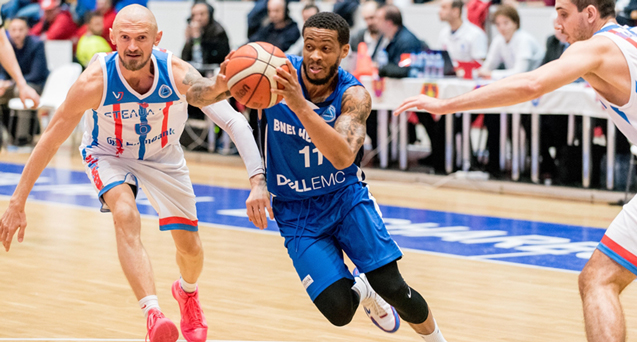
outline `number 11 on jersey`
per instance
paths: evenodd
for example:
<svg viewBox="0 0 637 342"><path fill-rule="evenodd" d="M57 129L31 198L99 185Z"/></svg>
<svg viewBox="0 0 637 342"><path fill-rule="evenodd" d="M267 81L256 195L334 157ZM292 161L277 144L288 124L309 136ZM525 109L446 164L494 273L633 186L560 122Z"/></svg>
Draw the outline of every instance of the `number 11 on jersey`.
<svg viewBox="0 0 637 342"><path fill-rule="evenodd" d="M310 159L311 155L310 150L310 146L306 146L306 147L300 150L298 152L304 156L305 167L308 168L310 167ZM318 155L318 165L322 165L323 161L323 157L322 153L317 149L319 148L315 148L311 151Z"/></svg>

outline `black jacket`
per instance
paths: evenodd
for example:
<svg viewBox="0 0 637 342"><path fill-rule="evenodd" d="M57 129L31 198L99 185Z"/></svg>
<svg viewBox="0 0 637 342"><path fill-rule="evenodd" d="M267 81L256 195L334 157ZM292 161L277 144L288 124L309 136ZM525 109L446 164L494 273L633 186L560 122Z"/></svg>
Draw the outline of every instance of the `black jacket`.
<svg viewBox="0 0 637 342"><path fill-rule="evenodd" d="M226 56L230 51L229 41L226 33L223 27L217 21L213 21L204 28L201 38L201 45L203 61L204 64L221 64ZM192 51L194 42L193 39L189 39L186 43L182 51L182 59L186 61L192 61Z"/></svg>
<svg viewBox="0 0 637 342"><path fill-rule="evenodd" d="M285 52L300 38L300 31L296 22L290 19L282 29L276 29L272 23L260 28L256 33L249 37L249 42L262 41L272 44Z"/></svg>
<svg viewBox="0 0 637 342"><path fill-rule="evenodd" d="M556 35L552 35L547 39L546 46L546 52L543 60L541 65L543 65L554 60L558 59L566 48L566 44L559 41L555 36Z"/></svg>
<svg viewBox="0 0 637 342"><path fill-rule="evenodd" d="M421 41L403 25L397 32L387 46L386 49L388 59L388 63L379 70L379 76L384 77L402 78L408 76L409 68L407 67L399 67L400 58L403 53L416 53L424 50L428 50L428 47L426 43Z"/></svg>

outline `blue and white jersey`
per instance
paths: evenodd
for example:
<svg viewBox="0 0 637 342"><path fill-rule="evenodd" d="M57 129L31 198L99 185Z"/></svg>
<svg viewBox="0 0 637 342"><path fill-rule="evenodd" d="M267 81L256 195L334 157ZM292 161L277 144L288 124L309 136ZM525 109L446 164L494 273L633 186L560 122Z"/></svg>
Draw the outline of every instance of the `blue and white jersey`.
<svg viewBox="0 0 637 342"><path fill-rule="evenodd" d="M185 95L179 93L174 80L171 65L172 53L154 49L151 58L155 72L153 86L144 94L140 94L129 85L121 73L118 53L100 54L98 58L103 72L104 87L101 103L97 110L89 110L84 114L85 130L80 148L84 157L92 155L110 155L141 160L152 160L153 155L170 145L178 145L188 115Z"/></svg>
<svg viewBox="0 0 637 342"><path fill-rule="evenodd" d="M610 22L594 35L598 35L608 37L620 48L628 64L631 81L631 93L629 101L623 106L616 105L605 99L602 95L598 93L602 104L606 111L617 127L633 144L637 144L637 67L637 28L632 28L625 26L620 26Z"/></svg>
<svg viewBox="0 0 637 342"><path fill-rule="evenodd" d="M356 162L343 170L336 169L320 152L312 142L308 134L298 118L283 101L275 106L264 110L267 123L265 138L266 171L268 188L271 193L283 200L296 200L326 194L363 180L364 175ZM353 76L339 67L338 72L338 83L335 90L324 102L315 104L310 102L301 75L302 57L287 55L297 72L299 81L303 89L304 96L316 113L324 119L326 123L333 127L341 112L341 105L343 93L351 86L363 86Z"/></svg>

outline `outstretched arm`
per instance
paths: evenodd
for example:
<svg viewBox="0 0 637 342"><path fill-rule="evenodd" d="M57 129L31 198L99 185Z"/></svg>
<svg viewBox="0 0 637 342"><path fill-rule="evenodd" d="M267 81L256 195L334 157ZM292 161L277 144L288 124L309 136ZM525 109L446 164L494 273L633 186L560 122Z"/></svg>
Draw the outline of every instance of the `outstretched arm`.
<svg viewBox="0 0 637 342"><path fill-rule="evenodd" d="M462 95L448 99L437 99L421 95L408 98L394 111L395 116L411 108L415 108L435 114L444 114L460 112L468 110L508 106L535 99L544 94L550 92L574 81L580 77L596 70L600 65L607 48L605 38L600 37L587 41L575 43L565 51L562 57L530 72L514 75Z"/></svg>
<svg viewBox="0 0 637 342"><path fill-rule="evenodd" d="M7 209L0 220L0 240L8 252L15 232L19 229L17 241L22 242L26 226L26 216L24 211L27 198L36 181L59 147L70 135L79 122L86 109L97 108L101 99L103 85L100 63L95 63L83 73L75 84L70 88L67 98L57 110L48 126L33 151L27 162L15 191L11 198Z"/></svg>
<svg viewBox="0 0 637 342"><path fill-rule="evenodd" d="M186 62L173 56L172 60L173 72L178 89L182 94L186 94L187 101L191 106L202 107L227 99L230 95L225 78L225 61L221 66L221 70L215 79L203 77L196 69Z"/></svg>
<svg viewBox="0 0 637 342"><path fill-rule="evenodd" d="M350 166L355 160L357 154L364 141L366 130L365 122L371 111L371 98L368 92L362 87L354 86L345 91L342 101L342 111L333 128L314 112L303 96L296 72L291 63L287 61L289 72L277 67L278 74L274 77L285 89L272 89L273 93L283 95L288 106L299 118L311 139L318 149L332 164L336 169L344 169Z"/></svg>

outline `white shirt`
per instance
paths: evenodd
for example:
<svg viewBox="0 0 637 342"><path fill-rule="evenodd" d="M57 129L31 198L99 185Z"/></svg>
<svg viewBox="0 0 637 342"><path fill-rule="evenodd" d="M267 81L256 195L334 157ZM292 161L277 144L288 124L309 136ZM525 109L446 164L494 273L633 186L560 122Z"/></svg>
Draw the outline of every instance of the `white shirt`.
<svg viewBox="0 0 637 342"><path fill-rule="evenodd" d="M450 56L453 61L470 62L477 60L483 60L487 57L488 43L486 33L481 29L475 25L467 21L463 21L460 27L454 32L451 31L451 27L448 24L440 31L438 43L442 50L447 50Z"/></svg>
<svg viewBox="0 0 637 342"><path fill-rule="evenodd" d="M502 35L499 35L494 38L489 49L487 57L482 67L492 71L491 77L494 79L500 79L515 74L529 71L535 69L540 65L545 53L544 48L539 44L535 38L526 32L518 29L514 34L508 44ZM505 66L506 70L495 70L502 62Z"/></svg>

